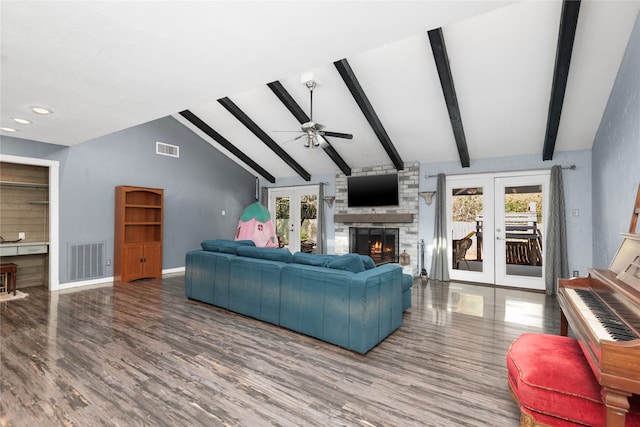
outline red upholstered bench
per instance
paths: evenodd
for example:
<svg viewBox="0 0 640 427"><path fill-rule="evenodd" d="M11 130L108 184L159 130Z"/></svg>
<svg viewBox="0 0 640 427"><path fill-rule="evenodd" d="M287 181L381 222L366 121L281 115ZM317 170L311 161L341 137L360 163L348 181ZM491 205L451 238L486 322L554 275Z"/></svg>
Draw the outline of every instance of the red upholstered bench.
<svg viewBox="0 0 640 427"><path fill-rule="evenodd" d="M562 336L525 333L512 343L507 355L508 378L510 393L521 409L520 426L551 426L555 427L606 426L606 410L601 400L601 386L597 381L576 339ZM630 402L631 408L626 417L625 427L640 426L640 406L636 395Z"/></svg>

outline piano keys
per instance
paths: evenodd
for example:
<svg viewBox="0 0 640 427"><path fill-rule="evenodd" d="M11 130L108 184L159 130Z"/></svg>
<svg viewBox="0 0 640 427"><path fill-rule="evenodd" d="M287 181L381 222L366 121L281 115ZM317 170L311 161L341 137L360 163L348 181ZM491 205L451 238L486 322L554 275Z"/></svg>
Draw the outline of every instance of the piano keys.
<svg viewBox="0 0 640 427"><path fill-rule="evenodd" d="M569 326L579 342L596 378L603 388L602 394L607 410L607 427L623 427L626 415L629 408L628 398L633 394L640 394L640 234L623 234L624 240L611 265L609 270L589 269L588 277L567 279L558 279L558 300L561 310L561 335L568 335Z"/></svg>
<svg viewBox="0 0 640 427"><path fill-rule="evenodd" d="M593 330L598 340L623 341L627 341L640 338L640 337L623 322L608 305L606 305L592 290L583 289L565 288L566 295L574 303Z"/></svg>

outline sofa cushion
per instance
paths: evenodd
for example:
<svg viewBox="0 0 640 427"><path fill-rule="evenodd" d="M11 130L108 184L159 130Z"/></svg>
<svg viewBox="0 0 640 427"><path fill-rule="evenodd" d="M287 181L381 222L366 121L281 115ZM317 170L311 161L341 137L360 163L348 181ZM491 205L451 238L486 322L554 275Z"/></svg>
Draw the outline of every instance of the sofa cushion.
<svg viewBox="0 0 640 427"><path fill-rule="evenodd" d="M411 289L413 284L413 278L411 275L405 274L403 272L402 279L402 291L403 293Z"/></svg>
<svg viewBox="0 0 640 427"><path fill-rule="evenodd" d="M372 269L376 267L375 263L371 257L366 255L360 255L361 259L362 259L365 270L367 270Z"/></svg>
<svg viewBox="0 0 640 427"><path fill-rule="evenodd" d="M325 267L333 269L336 269L348 271L355 273L359 273L365 271L365 268L361 256L358 254L345 254L343 255L334 257L329 259Z"/></svg>
<svg viewBox="0 0 640 427"><path fill-rule="evenodd" d="M293 263L308 265L317 266L321 267L325 265L327 257L325 255L317 254L312 254L301 252L297 252L293 254L291 261Z"/></svg>
<svg viewBox="0 0 640 427"><path fill-rule="evenodd" d="M202 249L206 251L217 252L221 252L225 253L236 254L236 249L239 247L249 246L250 247L255 247L255 243L250 240L238 240L216 239L214 240L204 240L201 244Z"/></svg>
<svg viewBox="0 0 640 427"><path fill-rule="evenodd" d="M245 257L263 259L275 261L285 262L287 263L291 262L292 256L291 252L287 249L283 248L268 248L256 247L245 246L237 248L237 255Z"/></svg>

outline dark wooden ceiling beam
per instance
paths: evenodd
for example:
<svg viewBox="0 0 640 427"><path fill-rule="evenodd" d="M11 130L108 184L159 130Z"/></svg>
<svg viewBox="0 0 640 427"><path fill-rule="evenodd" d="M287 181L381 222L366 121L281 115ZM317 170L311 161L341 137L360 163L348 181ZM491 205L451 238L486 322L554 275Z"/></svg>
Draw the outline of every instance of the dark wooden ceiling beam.
<svg viewBox="0 0 640 427"><path fill-rule="evenodd" d="M299 164L271 138L254 122L232 101L227 97L219 99L217 101L266 145L300 176L306 181L310 181L311 175Z"/></svg>
<svg viewBox="0 0 640 427"><path fill-rule="evenodd" d="M552 160L555 148L567 82L579 13L580 4L580 0L564 0L562 10L559 31L551 94L543 150L543 160Z"/></svg>
<svg viewBox="0 0 640 427"><path fill-rule="evenodd" d="M460 111L447 52L442 30L442 28L438 28L433 30L428 31L428 35L436 66L449 115L452 128L462 167L470 167L470 162L468 148L465 135Z"/></svg>
<svg viewBox="0 0 640 427"><path fill-rule="evenodd" d="M278 80L273 82L267 84L267 85L283 104L301 124L308 122L310 119L309 117L300 106Z"/></svg>
<svg viewBox="0 0 640 427"><path fill-rule="evenodd" d="M338 71L346 85L349 89L354 99L360 108L397 170L404 170L404 163L372 106L359 82L349 64L346 58L333 63Z"/></svg>
<svg viewBox="0 0 640 427"><path fill-rule="evenodd" d="M301 124L311 121L309 117L278 80L267 84L267 85L283 104ZM322 145L325 152L346 176L351 176L351 169L346 162L337 152L327 139L323 136L324 140L326 141L326 145Z"/></svg>
<svg viewBox="0 0 640 427"><path fill-rule="evenodd" d="M188 109L178 113L207 135L217 142L224 148L259 174L271 183L275 183L275 177L268 172L221 135L196 115Z"/></svg>

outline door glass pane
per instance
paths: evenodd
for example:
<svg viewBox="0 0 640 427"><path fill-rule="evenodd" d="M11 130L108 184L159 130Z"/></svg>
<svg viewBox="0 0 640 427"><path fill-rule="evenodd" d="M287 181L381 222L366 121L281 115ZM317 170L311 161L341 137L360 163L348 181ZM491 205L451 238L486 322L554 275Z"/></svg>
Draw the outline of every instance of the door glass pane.
<svg viewBox="0 0 640 427"><path fill-rule="evenodd" d="M483 272L482 232L483 220L483 187L473 187L471 188L452 188L452 253L451 257L453 269Z"/></svg>
<svg viewBox="0 0 640 427"><path fill-rule="evenodd" d="M290 197L275 197L275 218L276 234L279 243L279 247L289 248L290 209Z"/></svg>
<svg viewBox="0 0 640 427"><path fill-rule="evenodd" d="M302 195L300 201L300 252L315 253L317 238L317 228L318 224L317 215L317 209L318 197L314 193L313 195Z"/></svg>
<svg viewBox="0 0 640 427"><path fill-rule="evenodd" d="M505 222L504 226L506 250L506 274L519 276L542 277L542 262L543 258L542 249L543 226L542 221L542 185L505 186Z"/></svg>

